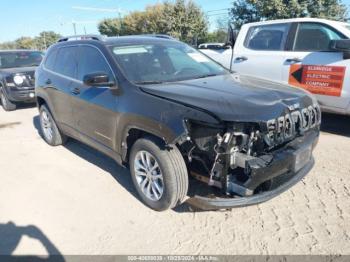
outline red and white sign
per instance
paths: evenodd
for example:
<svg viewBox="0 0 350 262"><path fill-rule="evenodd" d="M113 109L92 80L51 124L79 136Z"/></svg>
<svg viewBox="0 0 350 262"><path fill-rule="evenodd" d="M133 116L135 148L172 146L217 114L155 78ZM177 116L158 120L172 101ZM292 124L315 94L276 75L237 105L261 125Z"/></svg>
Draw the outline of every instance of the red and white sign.
<svg viewBox="0 0 350 262"><path fill-rule="evenodd" d="M290 66L289 80L288 83L294 86L306 89L312 93L316 94L332 96L341 96L343 85L346 67L338 66L309 65L302 65L296 64Z"/></svg>

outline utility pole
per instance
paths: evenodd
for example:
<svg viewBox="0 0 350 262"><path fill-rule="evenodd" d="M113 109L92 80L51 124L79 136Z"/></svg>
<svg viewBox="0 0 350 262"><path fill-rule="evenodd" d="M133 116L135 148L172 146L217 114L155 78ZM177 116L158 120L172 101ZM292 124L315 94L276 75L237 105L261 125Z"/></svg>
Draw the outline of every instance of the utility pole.
<svg viewBox="0 0 350 262"><path fill-rule="evenodd" d="M74 21L72 21L74 33L74 35L77 35L76 26L76 22Z"/></svg>
<svg viewBox="0 0 350 262"><path fill-rule="evenodd" d="M119 36L122 31L123 33L123 24L121 12L122 11L118 10L119 18L120 25L120 29Z"/></svg>
<svg viewBox="0 0 350 262"><path fill-rule="evenodd" d="M125 11L120 8L100 8L85 6L73 6L70 8L83 11L102 12L117 13L118 15L119 20L120 24L120 31L124 30L123 29L122 14L127 12ZM86 30L84 26L84 31L86 35ZM75 30L75 35L76 33L76 28ZM80 23L82 23L81 21ZM74 26L75 28L75 25Z"/></svg>
<svg viewBox="0 0 350 262"><path fill-rule="evenodd" d="M46 38L46 34L44 30L43 32L44 44L44 50L48 49L47 48Z"/></svg>

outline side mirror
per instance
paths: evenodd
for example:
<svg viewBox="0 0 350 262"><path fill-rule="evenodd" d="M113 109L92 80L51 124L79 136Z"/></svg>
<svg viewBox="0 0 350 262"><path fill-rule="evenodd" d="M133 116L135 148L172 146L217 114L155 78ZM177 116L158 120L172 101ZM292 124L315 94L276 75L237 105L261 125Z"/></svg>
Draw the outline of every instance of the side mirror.
<svg viewBox="0 0 350 262"><path fill-rule="evenodd" d="M238 34L238 30L234 30L230 24L228 30L226 46L230 46L232 48L234 47Z"/></svg>
<svg viewBox="0 0 350 262"><path fill-rule="evenodd" d="M349 59L350 57L350 39L343 39L341 40L332 40L330 43L330 50L333 51L343 52L344 56L344 59Z"/></svg>
<svg viewBox="0 0 350 262"><path fill-rule="evenodd" d="M88 74L83 77L83 81L85 85L89 86L100 87L111 87L115 86L115 82L110 82L110 80L108 74L101 72L97 72L89 74Z"/></svg>

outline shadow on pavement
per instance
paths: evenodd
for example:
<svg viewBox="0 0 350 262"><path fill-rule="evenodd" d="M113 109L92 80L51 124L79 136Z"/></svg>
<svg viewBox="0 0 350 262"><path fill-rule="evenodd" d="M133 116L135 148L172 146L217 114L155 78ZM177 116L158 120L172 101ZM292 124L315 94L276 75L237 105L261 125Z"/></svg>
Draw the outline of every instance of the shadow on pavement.
<svg viewBox="0 0 350 262"><path fill-rule="evenodd" d="M141 201L138 196L131 179L130 172L128 169L121 166L117 164L114 160L91 147L80 142L74 139L70 138L64 147L81 158L91 163L112 175L113 178L126 189L139 201ZM191 177L189 179L189 188L188 195L189 197L197 195L207 196L216 192L217 190L216 188L212 188L203 183L199 182ZM172 210L180 213L187 212L202 211L193 208L186 202ZM40 127L39 116L35 116L33 119L33 125L37 130L40 136L42 136Z"/></svg>
<svg viewBox="0 0 350 262"><path fill-rule="evenodd" d="M136 198L138 199L136 191L134 189L132 181L129 170L119 165L111 158L98 151L93 148L78 141L72 138L70 138L64 146L67 149L78 156L100 168L105 171L111 174L113 178L132 194ZM39 116L35 116L33 119L33 125L37 130L40 136L42 136L40 127Z"/></svg>
<svg viewBox="0 0 350 262"><path fill-rule="evenodd" d="M9 123L0 123L0 129L8 128L12 128L17 125L19 125L22 123L20 122L11 122Z"/></svg>
<svg viewBox="0 0 350 262"><path fill-rule="evenodd" d="M36 103L35 102L33 103L20 103L17 105L17 109L26 109L36 107Z"/></svg>
<svg viewBox="0 0 350 262"><path fill-rule="evenodd" d="M348 116L324 113L323 112L322 117L321 131L337 135L345 136L350 137L350 117Z"/></svg>
<svg viewBox="0 0 350 262"><path fill-rule="evenodd" d="M16 110L23 110L36 107L36 103L17 103L19 104L15 104L17 105Z"/></svg>
<svg viewBox="0 0 350 262"><path fill-rule="evenodd" d="M94 149L78 141L73 139L69 139L69 141L63 146L73 153L98 167L112 175L113 178L126 189L136 198L138 199L136 191L134 188L130 174L129 170L117 164L114 160Z"/></svg>
<svg viewBox="0 0 350 262"><path fill-rule="evenodd" d="M15 257L16 261L54 261L61 262L65 261L63 257L59 251L56 247L38 227L32 225L26 226L18 226L11 222L4 224L0 224L0 255L4 257L0 258L5 260L6 262L6 258L10 258L7 260L11 260L10 254L11 256L15 250L20 242L21 238L24 236L34 239L40 242L45 249L48 255L46 256L25 256Z"/></svg>

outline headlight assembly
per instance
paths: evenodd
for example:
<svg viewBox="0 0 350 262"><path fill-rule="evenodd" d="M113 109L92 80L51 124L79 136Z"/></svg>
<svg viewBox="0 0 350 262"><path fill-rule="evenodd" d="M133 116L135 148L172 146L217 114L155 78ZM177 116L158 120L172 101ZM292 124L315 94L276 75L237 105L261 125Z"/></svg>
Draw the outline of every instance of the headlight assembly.
<svg viewBox="0 0 350 262"><path fill-rule="evenodd" d="M22 85L24 81L25 76L21 75L15 75L13 78L14 83L17 85Z"/></svg>

